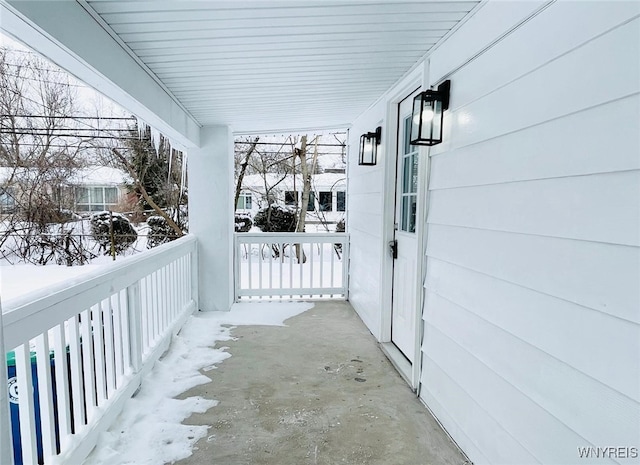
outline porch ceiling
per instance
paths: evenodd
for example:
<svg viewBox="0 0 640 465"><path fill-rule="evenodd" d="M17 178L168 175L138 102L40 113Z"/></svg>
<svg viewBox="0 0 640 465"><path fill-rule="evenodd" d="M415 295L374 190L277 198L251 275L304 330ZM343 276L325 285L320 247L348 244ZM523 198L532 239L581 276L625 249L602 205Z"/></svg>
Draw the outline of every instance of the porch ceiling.
<svg viewBox="0 0 640 465"><path fill-rule="evenodd" d="M123 47L149 71L201 125L230 124L236 132L255 132L297 128L345 127L418 62L431 48L477 5L480 1L437 1L407 0L400 2L370 0L182 1L115 1L90 0L79 2Z"/></svg>

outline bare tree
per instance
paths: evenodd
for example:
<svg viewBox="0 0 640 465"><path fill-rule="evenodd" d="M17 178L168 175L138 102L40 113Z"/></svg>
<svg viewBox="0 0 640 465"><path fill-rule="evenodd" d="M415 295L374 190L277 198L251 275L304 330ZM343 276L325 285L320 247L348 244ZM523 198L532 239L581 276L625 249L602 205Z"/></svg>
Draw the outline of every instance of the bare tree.
<svg viewBox="0 0 640 465"><path fill-rule="evenodd" d="M238 150L237 145L235 152L235 167L237 171L236 176L236 186L234 200L234 209L236 209L242 188L242 183L250 161L251 156L255 150L260 137L255 137L255 139L249 143L248 147L244 150Z"/></svg>
<svg viewBox="0 0 640 465"><path fill-rule="evenodd" d="M103 152L104 156L104 162L128 173L132 181L130 189L140 197L140 203L151 208L156 214L164 219L177 237L183 236L187 218L181 218L181 209L186 203L186 196L184 172L184 161L181 153L172 149L167 138L160 134L157 148L152 139L150 127L144 126L140 131L136 126L131 128L127 136L123 140L125 148L112 147L110 151Z"/></svg>
<svg viewBox="0 0 640 465"><path fill-rule="evenodd" d="M0 182L4 195L10 195L13 204L11 213L3 218L2 239L3 255L14 255L23 260L44 264L58 256L51 250L65 245L52 237L52 224L62 222L66 215L62 209L72 203L68 191L62 187L73 172L85 164L88 145L85 138L77 137L78 121L73 119L76 109L75 88L68 75L31 53L0 48L0 166L2 170ZM58 228L57 238L67 235L63 228ZM72 249L67 242L67 251Z"/></svg>

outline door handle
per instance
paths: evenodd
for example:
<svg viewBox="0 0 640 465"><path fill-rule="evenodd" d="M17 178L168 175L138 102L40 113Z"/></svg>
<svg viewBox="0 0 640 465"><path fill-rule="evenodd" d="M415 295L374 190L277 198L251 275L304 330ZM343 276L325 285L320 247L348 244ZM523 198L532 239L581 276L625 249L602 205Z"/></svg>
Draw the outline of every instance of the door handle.
<svg viewBox="0 0 640 465"><path fill-rule="evenodd" d="M389 252L391 256L393 259L397 259L398 254L397 241L398 240L393 240L388 243L389 248Z"/></svg>

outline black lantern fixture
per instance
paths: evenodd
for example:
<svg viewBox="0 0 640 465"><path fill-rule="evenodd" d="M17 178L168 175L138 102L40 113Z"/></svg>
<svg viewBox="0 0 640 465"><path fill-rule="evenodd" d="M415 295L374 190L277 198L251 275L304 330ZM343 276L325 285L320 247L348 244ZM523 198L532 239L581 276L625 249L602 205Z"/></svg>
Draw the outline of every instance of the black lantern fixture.
<svg viewBox="0 0 640 465"><path fill-rule="evenodd" d="M378 147L381 141L381 126L378 126L374 132L369 132L360 136L359 165L376 165L377 161L377 157Z"/></svg>
<svg viewBox="0 0 640 465"><path fill-rule="evenodd" d="M419 94L414 98L410 140L410 145L423 145L430 146L438 144L442 142L443 123L443 112L449 108L450 86L450 81L448 79L438 86L437 90L427 90Z"/></svg>

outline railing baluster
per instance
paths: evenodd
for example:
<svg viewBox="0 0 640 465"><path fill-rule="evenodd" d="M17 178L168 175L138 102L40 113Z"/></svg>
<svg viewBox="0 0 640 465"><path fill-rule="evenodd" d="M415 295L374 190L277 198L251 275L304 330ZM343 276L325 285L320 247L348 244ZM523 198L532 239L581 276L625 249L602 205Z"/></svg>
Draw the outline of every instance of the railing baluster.
<svg viewBox="0 0 640 465"><path fill-rule="evenodd" d="M335 287L334 271L335 263L335 255L333 252L331 255L330 275L330 285L331 287Z"/></svg>
<svg viewBox="0 0 640 465"><path fill-rule="evenodd" d="M169 315L168 324L173 320L175 314L175 310L177 306L176 303L176 294L173 286L171 286L171 282L175 279L176 275L174 270L175 266L175 262L171 262L168 267L167 280L169 296L170 296Z"/></svg>
<svg viewBox="0 0 640 465"><path fill-rule="evenodd" d="M115 381L114 339L113 322L113 312L111 306L111 299L109 298L102 301L100 305L101 305L104 322L104 345L105 349L106 381L106 394L107 398L110 398L115 390L116 386Z"/></svg>
<svg viewBox="0 0 640 465"><path fill-rule="evenodd" d="M315 254L313 248L313 244L309 244L309 289L313 289L313 257Z"/></svg>
<svg viewBox="0 0 640 465"><path fill-rule="evenodd" d="M49 343L48 332L45 333L35 338L36 356L38 384L41 435L43 451L43 456L46 463L50 457L56 454L55 435L52 382L51 369L51 361Z"/></svg>
<svg viewBox="0 0 640 465"><path fill-rule="evenodd" d="M67 347L64 322L52 328L53 340L54 360L56 384L56 392L58 415L58 423L61 449L68 443L68 438L71 433L71 409L69 391L69 384L68 377L69 369L67 355Z"/></svg>
<svg viewBox="0 0 640 465"><path fill-rule="evenodd" d="M107 398L106 389L105 371L106 371L104 356L103 320L101 304L93 305L91 312L92 316L93 345L95 362L95 376L97 401L96 405L102 405Z"/></svg>
<svg viewBox="0 0 640 465"><path fill-rule="evenodd" d="M93 342L92 344L93 337L91 327L91 314L90 310L86 310L81 313L81 346L83 365L84 384L85 388L86 411L87 423L91 420L94 414L97 403L95 381L94 382L95 366L94 354L92 350Z"/></svg>
<svg viewBox="0 0 640 465"><path fill-rule="evenodd" d="M293 262L294 248L294 244L290 242L289 247L289 287L291 290L290 297L292 298L294 297L293 292Z"/></svg>
<svg viewBox="0 0 640 465"><path fill-rule="evenodd" d="M85 424L86 417L84 397L84 381L82 375L82 366L81 339L79 327L79 320L80 316L77 315L68 320L69 341L68 342L69 347L70 363L69 369L71 376L71 391L73 399L72 403L73 409L73 432L77 431L81 425Z"/></svg>
<svg viewBox="0 0 640 465"><path fill-rule="evenodd" d="M37 463L34 398L31 394L31 388L33 385L33 381L29 341L15 348L15 359L18 391L22 390L22 395L18 396L20 431L22 446L23 463L29 464Z"/></svg>
<svg viewBox="0 0 640 465"><path fill-rule="evenodd" d="M160 269L159 274L159 291L160 305L158 310L159 316L159 335L161 336L164 332L166 326L167 314L167 291L165 283L166 266Z"/></svg>
<svg viewBox="0 0 640 465"><path fill-rule="evenodd" d="M252 266L252 249L253 251L252 243L248 243L248 251L247 255L248 263L248 273L247 271L248 279L248 289L252 289L252 277L253 273Z"/></svg>
<svg viewBox="0 0 640 465"><path fill-rule="evenodd" d="M277 246L278 245L272 242L271 243L269 247L269 264L268 275L269 289L273 289L273 281L272 277L273 273L273 260L274 250ZM271 294L269 297L272 298Z"/></svg>
<svg viewBox="0 0 640 465"><path fill-rule="evenodd" d="M151 344L150 341L151 340L150 333L151 333L150 326L151 313L150 308L150 299L152 298L150 288L148 276L140 280L141 294L141 307L142 343L143 353L146 353Z"/></svg>
<svg viewBox="0 0 640 465"><path fill-rule="evenodd" d="M323 275L324 267L323 269L324 261L324 251L326 244L321 242L320 246L319 269L319 288L323 289ZM322 290L320 292L320 297L323 297L324 294L323 294Z"/></svg>
<svg viewBox="0 0 640 465"><path fill-rule="evenodd" d="M263 287L263 269L262 271L263 265L263 249L264 243L260 241L259 245L258 270L258 289L262 289Z"/></svg>
<svg viewBox="0 0 640 465"><path fill-rule="evenodd" d="M119 292L119 303L121 310L121 324L122 332L124 371L125 375L130 373L133 369L132 358L130 348L130 341L131 337L129 327L129 321L131 310L129 306L128 292L128 288Z"/></svg>
<svg viewBox="0 0 640 465"><path fill-rule="evenodd" d="M138 281L127 288L128 325L129 335L129 350L133 372L138 373L142 366L142 343L140 319L140 287Z"/></svg>
<svg viewBox="0 0 640 465"><path fill-rule="evenodd" d="M342 295L346 300L348 297L348 290L349 268L350 246L348 236L343 238L342 254L341 258L342 264L342 274L341 279Z"/></svg>
<svg viewBox="0 0 640 465"><path fill-rule="evenodd" d="M111 297L112 308L113 310L114 332L114 346L115 374L115 385L118 389L122 384L122 379L125 372L125 368L123 352L123 343L125 342L122 327L122 311L120 303L120 292Z"/></svg>

